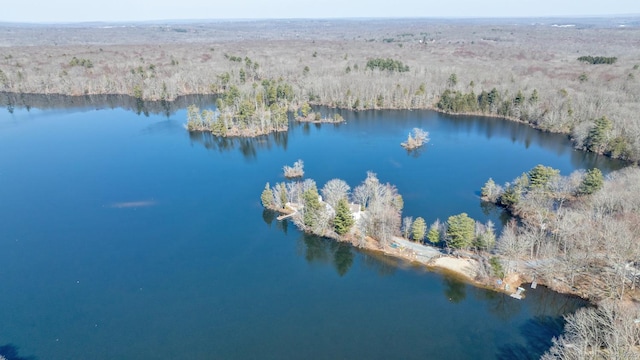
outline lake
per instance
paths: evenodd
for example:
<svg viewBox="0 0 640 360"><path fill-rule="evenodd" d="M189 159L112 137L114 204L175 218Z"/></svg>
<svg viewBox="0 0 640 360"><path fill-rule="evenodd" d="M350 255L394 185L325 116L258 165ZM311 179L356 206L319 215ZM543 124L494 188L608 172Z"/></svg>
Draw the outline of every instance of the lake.
<svg viewBox="0 0 640 360"><path fill-rule="evenodd" d="M522 301L465 284L446 276L321 238L304 235L290 223L278 221L260 206L260 194L266 182L284 181L281 168L303 158L307 177L315 179L320 187L331 178L342 178L354 188L373 170L381 181L396 185L405 202L403 216L423 216L428 223L463 212L480 221L505 219L499 210L480 205L479 189L489 177L503 184L540 163L560 169L565 175L576 169L599 167L606 173L624 166L619 162L574 150L565 136L543 133L516 123L489 118L448 116L429 111L339 111L348 122L338 125L292 124L289 131L253 139L220 139L204 134L186 133L186 104L197 103L203 108L214 103L207 97L183 98L173 104L145 103L122 97L63 98L59 97L29 97L0 103L0 237L0 354L12 359L281 359L285 358L526 359L539 357L562 328L562 316L586 304L582 301L543 289L529 290ZM431 140L419 153L408 153L400 145L414 126L428 130Z"/></svg>

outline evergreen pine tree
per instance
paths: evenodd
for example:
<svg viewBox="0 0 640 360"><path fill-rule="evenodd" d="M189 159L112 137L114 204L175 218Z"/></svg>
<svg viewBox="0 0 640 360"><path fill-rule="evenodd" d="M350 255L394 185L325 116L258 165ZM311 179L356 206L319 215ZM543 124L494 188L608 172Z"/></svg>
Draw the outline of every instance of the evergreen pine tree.
<svg viewBox="0 0 640 360"><path fill-rule="evenodd" d="M303 103L300 109L301 116L306 118L309 114L311 112L311 108L309 104L306 102L304 103Z"/></svg>
<svg viewBox="0 0 640 360"><path fill-rule="evenodd" d="M521 90L519 90L515 97L513 101L514 105L518 106L524 102L524 96Z"/></svg>
<svg viewBox="0 0 640 360"><path fill-rule="evenodd" d="M489 219L487 225L483 226L480 224L479 228L482 229L476 235L474 243L474 247L480 250L489 250L494 247L496 241L496 237L493 224Z"/></svg>
<svg viewBox="0 0 640 360"><path fill-rule="evenodd" d="M548 187L551 180L555 177L559 175L559 170L554 169L551 167L547 167L539 164L532 169L528 172L529 184L529 189L544 189Z"/></svg>
<svg viewBox="0 0 640 360"><path fill-rule="evenodd" d="M265 188L262 193L261 196L261 200L263 207L268 208L272 207L274 203L273 197L273 193L269 185L269 183L266 183Z"/></svg>
<svg viewBox="0 0 640 360"><path fill-rule="evenodd" d="M286 206L287 201L288 203L288 197L286 189L286 187L283 182L282 185L280 187L280 192L279 197L280 195L280 200L283 210Z"/></svg>
<svg viewBox="0 0 640 360"><path fill-rule="evenodd" d="M450 216L447 221L447 232L446 230L447 241L450 247L458 249L465 249L472 245L474 239L475 227L475 221L465 213L462 213L458 215Z"/></svg>
<svg viewBox="0 0 640 360"><path fill-rule="evenodd" d="M489 178L489 179L481 189L481 195L482 199L491 202L495 202L500 192L500 187L496 184L492 178Z"/></svg>
<svg viewBox="0 0 640 360"><path fill-rule="evenodd" d="M532 104L534 104L538 102L539 97L537 89L534 89L532 93L530 99L529 97L529 102Z"/></svg>
<svg viewBox="0 0 640 360"><path fill-rule="evenodd" d="M601 171L597 168L593 168L587 172L578 189L578 195L589 195L594 193L602 187L604 183L604 179Z"/></svg>
<svg viewBox="0 0 640 360"><path fill-rule="evenodd" d="M440 232L440 224L439 220L436 220L431 226L428 232L427 237L430 242L434 244L438 243L440 240L441 235Z"/></svg>
<svg viewBox="0 0 640 360"><path fill-rule="evenodd" d="M511 184L507 184L499 199L500 204L508 208L512 207L520 202L524 192L530 187L528 174L523 173L520 177L516 178Z"/></svg>
<svg viewBox="0 0 640 360"><path fill-rule="evenodd" d="M412 230L411 228L412 236L413 240L417 242L422 242L424 239L426 234L427 228L425 220L421 217L417 217L419 218L416 218L412 225Z"/></svg>
<svg viewBox="0 0 640 360"><path fill-rule="evenodd" d="M303 221L305 226L311 229L316 225L316 220L321 207L319 200L319 195L316 187L314 186L303 193L304 209Z"/></svg>
<svg viewBox="0 0 640 360"><path fill-rule="evenodd" d="M602 153L606 150L607 144L610 134L612 127L612 123L604 116L595 120L594 125L591 129L588 135L586 142L587 146L590 151L598 153Z"/></svg>
<svg viewBox="0 0 640 360"><path fill-rule="evenodd" d="M347 200L343 198L338 201L335 209L336 213L334 220L334 228L337 234L342 235L348 233L354 223L354 220L348 205Z"/></svg>

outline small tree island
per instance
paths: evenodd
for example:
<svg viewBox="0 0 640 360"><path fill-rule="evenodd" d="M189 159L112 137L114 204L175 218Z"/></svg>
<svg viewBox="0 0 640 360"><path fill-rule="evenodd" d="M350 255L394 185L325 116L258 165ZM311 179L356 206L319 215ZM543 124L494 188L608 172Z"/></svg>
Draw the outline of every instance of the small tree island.
<svg viewBox="0 0 640 360"><path fill-rule="evenodd" d="M414 128L409 134L407 140L400 145L407 150L414 150L421 147L425 144L429 142L429 133L419 128Z"/></svg>
<svg viewBox="0 0 640 360"><path fill-rule="evenodd" d="M294 162L293 166L289 166L285 165L283 168L284 176L289 179L296 178L300 178L304 176L304 165L303 161L300 159L295 162Z"/></svg>
<svg viewBox="0 0 640 360"><path fill-rule="evenodd" d="M217 136L228 137L234 136L253 137L270 133L288 130L288 112L290 108L295 108L292 85L280 80L263 79L260 87L257 82L250 90L241 91L239 87L231 85L216 102L216 110L201 110L193 104L187 108L187 130L191 132L208 131Z"/></svg>

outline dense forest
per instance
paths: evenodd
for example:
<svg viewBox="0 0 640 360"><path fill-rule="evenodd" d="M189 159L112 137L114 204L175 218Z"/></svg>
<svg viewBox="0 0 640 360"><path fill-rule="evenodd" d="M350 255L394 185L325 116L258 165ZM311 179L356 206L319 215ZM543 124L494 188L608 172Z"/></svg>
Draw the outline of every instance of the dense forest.
<svg viewBox="0 0 640 360"><path fill-rule="evenodd" d="M554 344L543 359L640 359L640 308L637 304L640 294L640 200L640 169L632 167L612 173L605 180L600 170L578 171L566 176L560 176L558 170L539 165L501 187L490 179L482 189L483 200L503 205L520 221L512 220L504 229L496 244L494 252L505 274L512 273L542 282L557 290L577 294L598 304L597 308L583 309L568 317L564 336L554 340Z"/></svg>
<svg viewBox="0 0 640 360"><path fill-rule="evenodd" d="M186 94L221 94L224 98L216 124L208 124L208 112L198 118L191 129L210 130L219 135L252 134L283 130L283 111L298 111L304 103L358 110L389 108L432 108L447 112L479 114L504 117L525 122L542 130L569 134L578 148L636 161L640 160L640 97L640 48L637 44L640 32L636 27L600 27L587 24L573 28L559 28L541 24L532 25L486 24L414 19L410 20L330 21L306 21L215 23L168 25L139 25L123 28L61 27L49 32L45 29L4 25L0 34L0 91L19 93L65 94L126 94L144 100L171 100Z"/></svg>

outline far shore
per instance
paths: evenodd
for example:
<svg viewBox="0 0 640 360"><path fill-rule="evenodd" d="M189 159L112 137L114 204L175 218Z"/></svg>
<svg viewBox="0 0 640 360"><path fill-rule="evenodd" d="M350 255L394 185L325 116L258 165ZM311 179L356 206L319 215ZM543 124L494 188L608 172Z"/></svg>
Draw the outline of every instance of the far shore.
<svg viewBox="0 0 640 360"><path fill-rule="evenodd" d="M363 109L354 109L346 107L337 106L333 103L317 102L309 102L315 106L323 106L328 108L358 112L360 111L383 110L424 110L433 111L442 114L454 116L473 116L491 118L510 121L522 124L543 132L558 133L570 136L568 129L553 131L539 127L533 124L514 117L478 112L450 112L442 110L432 104L420 105L409 107L388 106ZM127 94L109 93L87 93L83 94L61 93L20 93L3 91L1 93L18 96L24 95L39 96L66 96L78 98L88 96L128 96L132 99L153 103L171 102L176 101L178 97L193 96L221 96L223 93L202 93L196 92L183 94L163 100L148 98L139 99ZM222 137L255 137L278 132L287 132L289 127L257 132L249 132L238 129L228 129L228 132ZM296 117L295 121L305 123L322 124L320 123L335 124L345 122L344 120L338 121L325 118L319 121L313 120L301 120L301 117ZM209 132L209 129L197 129L189 131L202 132ZM627 160L631 164L640 163L636 161ZM577 149L588 153L587 149L581 148ZM611 157L610 153L601 155Z"/></svg>

